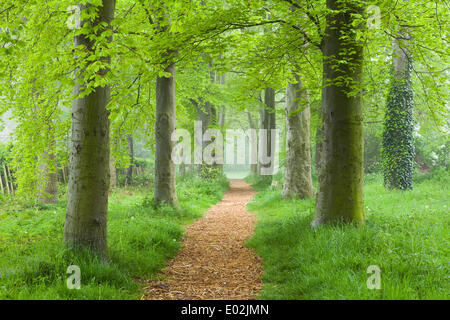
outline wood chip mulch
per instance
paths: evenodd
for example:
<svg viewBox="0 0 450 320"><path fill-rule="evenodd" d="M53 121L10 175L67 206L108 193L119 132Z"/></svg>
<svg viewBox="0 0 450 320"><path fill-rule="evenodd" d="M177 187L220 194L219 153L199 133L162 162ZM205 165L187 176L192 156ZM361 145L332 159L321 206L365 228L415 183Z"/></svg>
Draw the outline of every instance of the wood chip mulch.
<svg viewBox="0 0 450 320"><path fill-rule="evenodd" d="M254 215L246 210L246 205L256 193L244 180L230 180L230 189L225 195L222 201L213 207L201 218L187 228L181 251L175 257L162 272L158 278L165 280L145 281L145 288L142 300L218 300L225 299L246 300L255 299L262 287L261 278L262 274L261 259L254 254L253 250L246 247L245 243L253 234L256 221Z"/></svg>

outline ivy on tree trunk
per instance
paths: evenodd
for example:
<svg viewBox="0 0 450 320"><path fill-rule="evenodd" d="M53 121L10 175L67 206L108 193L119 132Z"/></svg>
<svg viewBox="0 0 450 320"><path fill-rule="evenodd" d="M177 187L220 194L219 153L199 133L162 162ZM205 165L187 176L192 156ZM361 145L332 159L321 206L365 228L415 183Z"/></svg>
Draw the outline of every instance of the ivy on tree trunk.
<svg viewBox="0 0 450 320"><path fill-rule="evenodd" d="M412 64L408 47L401 42L409 37L406 33L402 33L398 38L393 41L394 52L393 71L391 86L388 97L384 122L383 141L383 149L382 147L383 161L384 184L387 189L398 189L405 190L414 188L412 181L413 175L415 154L413 137L414 125L414 117L413 94L411 86L411 78Z"/></svg>

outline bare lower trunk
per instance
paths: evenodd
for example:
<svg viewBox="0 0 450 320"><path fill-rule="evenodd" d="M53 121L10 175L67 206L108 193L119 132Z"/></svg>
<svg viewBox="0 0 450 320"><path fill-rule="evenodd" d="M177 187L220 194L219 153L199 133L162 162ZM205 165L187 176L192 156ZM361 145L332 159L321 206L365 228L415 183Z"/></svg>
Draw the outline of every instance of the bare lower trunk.
<svg viewBox="0 0 450 320"><path fill-rule="evenodd" d="M319 183L319 190L316 203L316 216L312 224L314 226L328 222L351 222L360 223L364 221L363 187L363 131L362 112L360 94L354 91L359 89L352 88L351 84L360 85L362 70L363 53L361 44L356 40L352 25L354 14L361 13L361 6L350 1L327 0L327 7L333 11L328 12L323 49L324 61L323 70L325 86L322 93L323 113L323 123L324 127L322 147L322 161L320 166ZM336 70L337 60L344 61ZM342 77L351 81L342 82Z"/></svg>
<svg viewBox="0 0 450 320"><path fill-rule="evenodd" d="M323 125L324 124L322 124L320 125L319 125L316 131L315 140L316 138L315 155L315 163L316 173L319 173L320 171L321 156L322 148Z"/></svg>
<svg viewBox="0 0 450 320"><path fill-rule="evenodd" d="M157 202L164 202L170 205L178 206L178 201L176 191L176 168L174 163L171 158L174 143L171 139L172 132L176 129L176 111L175 88L175 65L173 64L166 68L165 72L170 73L172 77L158 77L156 81L156 144L155 167L155 184L154 197Z"/></svg>
<svg viewBox="0 0 450 320"><path fill-rule="evenodd" d="M219 111L218 120L218 125L223 128L225 124L225 107L222 106L220 113Z"/></svg>
<svg viewBox="0 0 450 320"><path fill-rule="evenodd" d="M5 182L7 191L8 191L8 194L10 194L13 192L10 189L9 180L8 182L8 177L7 173L6 166L7 165L3 164L3 170Z"/></svg>
<svg viewBox="0 0 450 320"><path fill-rule="evenodd" d="M130 163L127 169L126 178L125 184L128 185L132 184L133 175L134 157L134 152L133 137L130 133L128 136L127 134L127 141L129 153Z"/></svg>
<svg viewBox="0 0 450 320"><path fill-rule="evenodd" d="M262 111L261 116L261 129L266 129L267 137L267 143L263 146L261 146L267 150L260 150L268 156L272 158L272 162L265 164L259 165L264 168L265 173L264 175L267 180L271 181L274 173L273 170L274 164L273 162L275 158L274 155L275 150L272 150L272 146L273 144L272 139L275 139L271 130L276 128L275 100L275 90L271 88L266 88L264 92L264 101L265 105Z"/></svg>
<svg viewBox="0 0 450 320"><path fill-rule="evenodd" d="M282 194L283 198L289 198L298 197L303 199L313 197L313 191L311 170L310 135L310 109L307 94L301 82L300 77L296 75L297 83L290 83L286 91L286 163L285 180Z"/></svg>
<svg viewBox="0 0 450 320"><path fill-rule="evenodd" d="M115 161L114 157L110 157L109 165L110 167L110 189L112 189L116 187L117 185L117 170L115 165Z"/></svg>
<svg viewBox="0 0 450 320"><path fill-rule="evenodd" d="M256 131L257 128L250 111L247 111L248 118L249 124L250 129L254 129ZM250 165L250 169L252 176L257 176L258 172L258 164L256 163L251 163ZM256 141L256 146L258 146L258 141Z"/></svg>
<svg viewBox="0 0 450 320"><path fill-rule="evenodd" d="M3 184L2 175L0 171L0 188L2 192L2 194L5 194L5 192Z"/></svg>
<svg viewBox="0 0 450 320"><path fill-rule="evenodd" d="M67 210L64 233L66 245L75 248L87 248L104 257L107 255L107 219L109 176L109 113L106 108L110 98L110 86L92 88L94 90L86 96L73 101L72 114L72 141L70 161ZM115 0L103 0L98 13L98 18L93 22L94 26L104 22L108 24L113 20ZM95 55L95 40L89 40L85 35L78 35L75 39L75 46L84 45L88 54ZM75 93L81 92L85 86L77 84L75 88ZM100 70L99 74L105 76L108 70ZM78 71L83 75L83 70Z"/></svg>
<svg viewBox="0 0 450 320"><path fill-rule="evenodd" d="M211 105L209 102L205 102L203 106L199 105L197 102L193 101L195 107L196 107L197 111L198 121L200 121L202 125L202 136L203 137L207 129L211 126L212 122L211 111ZM207 168L211 166L203 162L198 166L198 174L202 174L203 170L207 172ZM204 141L203 138L200 142L202 146L202 150L204 150L210 142L211 141ZM200 101L204 101L201 98Z"/></svg>
<svg viewBox="0 0 450 320"><path fill-rule="evenodd" d="M44 183L44 185L39 185L38 188L40 191L38 197L39 201L46 203L52 203L58 201L58 188L57 183L58 179L57 172L57 165L56 158L53 152L49 153L43 153L41 161L42 161L39 167L40 175L40 179L39 184Z"/></svg>

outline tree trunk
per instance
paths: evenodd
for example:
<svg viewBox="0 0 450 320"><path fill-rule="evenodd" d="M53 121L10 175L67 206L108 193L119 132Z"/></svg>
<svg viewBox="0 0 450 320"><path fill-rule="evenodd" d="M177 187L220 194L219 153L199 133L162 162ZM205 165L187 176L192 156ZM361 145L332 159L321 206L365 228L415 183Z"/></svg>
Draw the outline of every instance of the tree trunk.
<svg viewBox="0 0 450 320"><path fill-rule="evenodd" d="M225 124L225 107L223 106L221 106L221 110L219 113L218 118L218 122L219 126L223 128ZM225 83L226 79L225 74L222 74L219 78L219 82L221 85L225 85L226 81Z"/></svg>
<svg viewBox="0 0 450 320"><path fill-rule="evenodd" d="M295 75L297 83L290 83L286 91L286 162L285 181L283 187L282 198L289 198L298 197L303 199L312 197L314 192L312 184L311 167L310 136L310 108L308 102L307 92L305 90L299 76Z"/></svg>
<svg viewBox="0 0 450 320"><path fill-rule="evenodd" d="M11 193L14 198L15 195L14 183L11 172L8 165L7 167L6 165L6 170L8 177L9 180Z"/></svg>
<svg viewBox="0 0 450 320"><path fill-rule="evenodd" d="M127 136L127 140L129 153L130 163L128 168L127 169L125 185L131 185L132 183L133 174L134 158L134 151L133 138L131 134L128 134Z"/></svg>
<svg viewBox="0 0 450 320"><path fill-rule="evenodd" d="M65 167L63 167L61 171L62 172L63 182L65 184L67 182L66 179Z"/></svg>
<svg viewBox="0 0 450 320"><path fill-rule="evenodd" d="M361 98L359 92L362 72L363 52L361 43L356 40L353 26L354 14L362 14L362 7L352 1L327 0L327 8L331 10L327 15L327 25L324 38L323 47L324 65L323 63L324 85L322 93L324 133L322 147L322 162L319 177L319 190L316 203L316 217L311 225L315 226L328 222L349 222L362 223L365 217L363 199L363 128ZM347 81L342 81L343 77Z"/></svg>
<svg viewBox="0 0 450 320"><path fill-rule="evenodd" d="M180 164L180 176L185 176L186 174L186 165L184 162Z"/></svg>
<svg viewBox="0 0 450 320"><path fill-rule="evenodd" d="M6 187L9 195L10 194L11 194L10 186L8 181L8 177L6 169L6 165L4 163L3 165L3 169L5 181Z"/></svg>
<svg viewBox="0 0 450 320"><path fill-rule="evenodd" d="M4 189L2 178L1 172L0 174L0 186L3 196L5 194Z"/></svg>
<svg viewBox="0 0 450 320"><path fill-rule="evenodd" d="M393 70L393 74L391 82L391 86L387 102L387 108L384 122L383 143L383 156L384 184L387 189L398 189L405 190L413 188L412 180L413 176L415 154L413 136L414 128L413 91L411 85L411 78L412 64L409 49L405 42L410 38L407 30L402 30L393 42L394 53Z"/></svg>
<svg viewBox="0 0 450 320"><path fill-rule="evenodd" d="M260 167L267 169L264 171L269 171L269 173L266 172L264 176L270 183L272 181L273 173L273 169L268 169L272 166L274 166L273 160L275 159L274 154L275 150L272 150L272 139L276 139L272 134L271 129L275 129L276 127L275 101L275 90L269 87L265 89L264 94L264 103L265 105L261 113L261 129L266 129L267 138L266 143L263 147L267 151L259 150L267 155L267 157L272 157L272 162L267 164L261 164Z"/></svg>
<svg viewBox="0 0 450 320"><path fill-rule="evenodd" d="M40 178L38 182L38 200L45 203L55 203L58 199L58 183L57 160L55 154L55 144L56 142L54 138L53 126L52 123L48 123L46 133L48 138L48 149L44 151L41 157L39 167L40 174Z"/></svg>
<svg viewBox="0 0 450 320"><path fill-rule="evenodd" d="M85 96L74 100L72 110L72 141L69 176L67 213L64 232L66 245L73 248L87 248L106 259L107 253L107 220L109 177L109 123L107 107L110 97L110 86L95 87L92 92ZM106 22L109 26L114 16L115 0L103 0L102 5L99 9L98 16L93 23L93 27ZM90 40L86 35L77 35L75 39L75 46L84 45L89 55L95 55L95 40ZM75 89L76 94L84 90L85 85L76 84ZM105 76L109 70L103 68L98 74ZM79 70L82 76L85 70Z"/></svg>
<svg viewBox="0 0 450 320"><path fill-rule="evenodd" d="M315 153L315 163L316 173L318 174L320 171L320 164L322 159L321 154L322 150L323 130L323 123L320 125L319 125L316 131L315 140L316 140Z"/></svg>
<svg viewBox="0 0 450 320"><path fill-rule="evenodd" d="M115 165L115 161L114 157L110 157L109 165L110 169L110 190L116 187L117 185L117 170Z"/></svg>
<svg viewBox="0 0 450 320"><path fill-rule="evenodd" d="M252 116L250 112L248 110L247 113L249 122L249 126L251 130L252 129L256 131L257 128ZM258 166L257 161L256 163L252 163L250 164L250 168L252 176L257 176L258 172ZM256 141L257 147L258 145L258 141ZM257 155L257 152L256 153Z"/></svg>
<svg viewBox="0 0 450 320"><path fill-rule="evenodd" d="M202 153L209 143L209 141L205 141L204 142L203 137L206 131L210 126L212 124L211 115L211 105L209 102L205 102L203 106L199 105L195 100L192 100L192 102L196 108L197 110L198 121L200 121L202 125L202 138L200 142L202 147ZM200 174L210 166L202 161L202 162L198 167L198 173ZM200 99L201 103L204 99Z"/></svg>
<svg viewBox="0 0 450 320"><path fill-rule="evenodd" d="M176 126L176 111L175 88L175 65L173 64L166 68L165 72L170 73L172 77L158 77L156 81L156 144L155 167L155 184L154 197L157 202L164 202L170 205L177 206L178 202L176 191L176 168L174 163L171 158L172 153L175 143L171 140L171 136Z"/></svg>
<svg viewBox="0 0 450 320"><path fill-rule="evenodd" d="M37 187L40 191L38 197L39 201L46 203L55 203L58 199L58 189L57 184L58 178L56 169L57 165L56 158L53 152L50 153L44 152L42 156L41 163L39 169L41 177L39 183L43 182L46 184L43 186L41 185Z"/></svg>
<svg viewBox="0 0 450 320"><path fill-rule="evenodd" d="M218 121L218 125L222 128L224 127L225 123L225 107L222 106L221 109L220 113L219 111Z"/></svg>

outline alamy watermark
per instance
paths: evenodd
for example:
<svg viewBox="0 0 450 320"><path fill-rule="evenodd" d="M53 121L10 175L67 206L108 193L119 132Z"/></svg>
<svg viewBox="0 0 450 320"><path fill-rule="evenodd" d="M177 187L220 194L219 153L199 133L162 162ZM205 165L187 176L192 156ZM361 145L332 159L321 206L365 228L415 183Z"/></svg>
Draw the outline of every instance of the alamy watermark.
<svg viewBox="0 0 450 320"><path fill-rule="evenodd" d="M379 6L375 5L371 5L367 8L366 12L370 15L367 20L367 28L370 29L380 29L381 23L381 10Z"/></svg>
<svg viewBox="0 0 450 320"><path fill-rule="evenodd" d="M69 265L67 269L66 273L71 275L66 279L67 288L70 290L77 289L78 291L81 287L81 270L79 266L75 265Z"/></svg>
<svg viewBox="0 0 450 320"><path fill-rule="evenodd" d="M366 284L368 289L370 290L374 290L375 289L380 290L381 288L381 270L379 266L377 265L370 265L367 269L367 273L371 274L371 275L367 280Z"/></svg>

